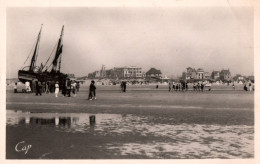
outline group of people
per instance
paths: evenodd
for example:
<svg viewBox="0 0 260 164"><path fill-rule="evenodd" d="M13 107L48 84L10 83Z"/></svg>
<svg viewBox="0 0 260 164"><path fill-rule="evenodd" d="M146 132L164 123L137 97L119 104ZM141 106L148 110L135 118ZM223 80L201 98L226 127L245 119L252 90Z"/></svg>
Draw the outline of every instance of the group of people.
<svg viewBox="0 0 260 164"><path fill-rule="evenodd" d="M76 94L79 90L79 83L71 80L70 79L66 79L65 81L64 79L62 86L60 87L56 82L56 89L57 87L62 89L62 93L63 97L71 97L71 92L75 98L76 96Z"/></svg>
<svg viewBox="0 0 260 164"><path fill-rule="evenodd" d="M63 80L61 85L60 83L59 85L59 81L44 81L42 82L38 80L34 79L31 83L28 81L25 82L25 88L27 93L35 92L36 96L40 95L41 97L42 93L50 94L51 93L55 93L55 97L58 97L58 95L60 91L61 88L62 92L62 95L70 97L72 92L75 98L76 94L76 92L78 92L80 87L79 82L73 81L69 79ZM17 82L15 86L16 92L17 90Z"/></svg>
<svg viewBox="0 0 260 164"><path fill-rule="evenodd" d="M175 82L177 83L173 82L171 83L170 81L169 83L169 92L172 91L180 91L185 92L183 91L188 91L189 87L188 88L188 83L186 82ZM205 85L203 82L199 82L197 83L193 83L193 91L204 91ZM209 92L211 89L211 87L209 87Z"/></svg>
<svg viewBox="0 0 260 164"><path fill-rule="evenodd" d="M170 81L169 86L169 92L172 91L187 91L188 90L188 86L187 82L183 82L177 83L173 82L171 83Z"/></svg>
<svg viewBox="0 0 260 164"><path fill-rule="evenodd" d="M248 84L248 88L246 83L243 88L245 92L246 91L254 91L254 85L250 83Z"/></svg>
<svg viewBox="0 0 260 164"><path fill-rule="evenodd" d="M197 83L193 83L193 90L196 91L202 91L203 93L205 85L202 81L201 83L199 82ZM209 89L210 92L211 88L211 86Z"/></svg>

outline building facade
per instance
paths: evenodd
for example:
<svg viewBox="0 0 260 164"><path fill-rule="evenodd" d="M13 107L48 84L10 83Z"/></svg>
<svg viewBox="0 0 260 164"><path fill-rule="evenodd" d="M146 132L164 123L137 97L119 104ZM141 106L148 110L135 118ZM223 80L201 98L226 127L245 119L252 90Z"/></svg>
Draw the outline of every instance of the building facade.
<svg viewBox="0 0 260 164"><path fill-rule="evenodd" d="M224 70L224 69L220 71L220 80L224 81L228 81L232 80L231 74L228 68L228 70Z"/></svg>
<svg viewBox="0 0 260 164"><path fill-rule="evenodd" d="M202 68L198 68L197 70L194 68L188 67L187 69L186 67L186 72L183 72L182 77L182 79L186 80L193 79L209 79L210 77L209 73L204 71Z"/></svg>
<svg viewBox="0 0 260 164"><path fill-rule="evenodd" d="M220 72L218 71L213 71L211 75L211 78L214 80L219 80L220 76Z"/></svg>
<svg viewBox="0 0 260 164"><path fill-rule="evenodd" d="M152 68L146 72L146 77L148 78L152 77L161 78L162 76L162 75L161 71L154 68Z"/></svg>
<svg viewBox="0 0 260 164"><path fill-rule="evenodd" d="M118 79L131 78L142 78L143 76L142 68L133 66L129 67L115 67L112 69L110 69L106 70L104 65L102 65L102 67L100 71L94 71L94 72L89 74L88 77L91 78L114 78Z"/></svg>

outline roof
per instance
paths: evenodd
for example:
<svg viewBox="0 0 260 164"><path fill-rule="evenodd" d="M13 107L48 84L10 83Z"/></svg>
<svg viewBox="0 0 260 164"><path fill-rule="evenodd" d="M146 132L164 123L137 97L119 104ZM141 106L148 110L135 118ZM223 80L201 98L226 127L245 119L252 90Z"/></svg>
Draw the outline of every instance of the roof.
<svg viewBox="0 0 260 164"><path fill-rule="evenodd" d="M230 74L230 71L228 70L224 70L224 69L220 72L226 74Z"/></svg>
<svg viewBox="0 0 260 164"><path fill-rule="evenodd" d="M198 68L197 71L205 71L201 68Z"/></svg>
<svg viewBox="0 0 260 164"><path fill-rule="evenodd" d="M162 74L161 71L154 68L151 68L150 70L145 73L147 74Z"/></svg>

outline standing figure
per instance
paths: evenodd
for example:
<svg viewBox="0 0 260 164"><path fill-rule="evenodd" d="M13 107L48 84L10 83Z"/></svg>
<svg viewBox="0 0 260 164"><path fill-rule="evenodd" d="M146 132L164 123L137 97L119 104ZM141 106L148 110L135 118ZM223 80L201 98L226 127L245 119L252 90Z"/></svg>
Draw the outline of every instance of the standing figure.
<svg viewBox="0 0 260 164"><path fill-rule="evenodd" d="M35 92L36 94L36 79L33 79L31 84L31 88L32 92Z"/></svg>
<svg viewBox="0 0 260 164"><path fill-rule="evenodd" d="M26 92L29 93L31 91L30 87L30 83L31 82L27 81L25 83L26 88Z"/></svg>
<svg viewBox="0 0 260 164"><path fill-rule="evenodd" d="M201 84L201 89L202 93L204 89L204 84L202 82Z"/></svg>
<svg viewBox="0 0 260 164"><path fill-rule="evenodd" d="M39 93L41 96L41 83L39 81L35 81L36 91L36 95L37 97Z"/></svg>
<svg viewBox="0 0 260 164"><path fill-rule="evenodd" d="M42 84L42 92L43 94L46 90L46 82L43 81Z"/></svg>
<svg viewBox="0 0 260 164"><path fill-rule="evenodd" d="M169 93L171 90L171 86L172 86L170 82L169 83Z"/></svg>
<svg viewBox="0 0 260 164"><path fill-rule="evenodd" d="M126 81L124 81L123 84L123 92L126 92Z"/></svg>
<svg viewBox="0 0 260 164"><path fill-rule="evenodd" d="M182 92L185 90L185 82L181 82Z"/></svg>
<svg viewBox="0 0 260 164"><path fill-rule="evenodd" d="M42 92L42 84L39 80L38 83L38 85L40 96Z"/></svg>
<svg viewBox="0 0 260 164"><path fill-rule="evenodd" d="M73 95L74 95L75 98L76 96L76 82L73 82L71 85Z"/></svg>
<svg viewBox="0 0 260 164"><path fill-rule="evenodd" d="M123 82L123 80L120 85L121 89L121 92L123 92L124 85Z"/></svg>
<svg viewBox="0 0 260 164"><path fill-rule="evenodd" d="M52 81L50 83L50 92L53 93L55 89L55 83L56 82Z"/></svg>
<svg viewBox="0 0 260 164"><path fill-rule="evenodd" d="M78 93L79 91L80 86L79 82L76 82L76 89Z"/></svg>
<svg viewBox="0 0 260 164"><path fill-rule="evenodd" d="M66 92L67 88L66 90L67 83L66 82L68 81L64 80L63 79L62 88L62 93L64 98L66 96Z"/></svg>
<svg viewBox="0 0 260 164"><path fill-rule="evenodd" d="M235 86L233 82L232 86L233 90L235 90Z"/></svg>
<svg viewBox="0 0 260 164"><path fill-rule="evenodd" d="M48 94L50 93L49 86L49 81L47 81L45 87L45 93L49 93Z"/></svg>
<svg viewBox="0 0 260 164"><path fill-rule="evenodd" d="M59 82L57 81L55 85L55 97L58 97L59 89Z"/></svg>
<svg viewBox="0 0 260 164"><path fill-rule="evenodd" d="M188 83L186 81L185 84L186 91L188 91Z"/></svg>
<svg viewBox="0 0 260 164"><path fill-rule="evenodd" d="M197 89L199 92L200 88L200 83L198 81L197 85Z"/></svg>
<svg viewBox="0 0 260 164"><path fill-rule="evenodd" d="M14 93L17 93L17 83L15 83L14 89Z"/></svg>
<svg viewBox="0 0 260 164"><path fill-rule="evenodd" d="M71 82L68 78L67 85L67 96L70 97L71 95Z"/></svg>
<svg viewBox="0 0 260 164"><path fill-rule="evenodd" d="M176 86L175 87L175 82L173 82L172 91L174 91Z"/></svg>
<svg viewBox="0 0 260 164"><path fill-rule="evenodd" d="M249 91L252 91L252 85L253 84L249 83Z"/></svg>
<svg viewBox="0 0 260 164"><path fill-rule="evenodd" d="M248 91L246 84L244 86L244 90L247 91Z"/></svg>

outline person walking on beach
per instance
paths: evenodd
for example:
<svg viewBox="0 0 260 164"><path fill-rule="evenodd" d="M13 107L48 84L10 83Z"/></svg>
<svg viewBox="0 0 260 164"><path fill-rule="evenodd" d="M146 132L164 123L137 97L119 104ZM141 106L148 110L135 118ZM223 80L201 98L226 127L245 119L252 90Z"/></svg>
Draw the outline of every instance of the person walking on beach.
<svg viewBox="0 0 260 164"><path fill-rule="evenodd" d="M93 91L93 99L96 99L96 90L95 81L93 81L93 86L94 84Z"/></svg>
<svg viewBox="0 0 260 164"><path fill-rule="evenodd" d="M94 84L94 81L92 80L90 85L89 88L89 95L88 100L92 100L93 99L96 88Z"/></svg>
<svg viewBox="0 0 260 164"><path fill-rule="evenodd" d="M57 81L55 85L55 97L58 97L59 89L59 82Z"/></svg>

